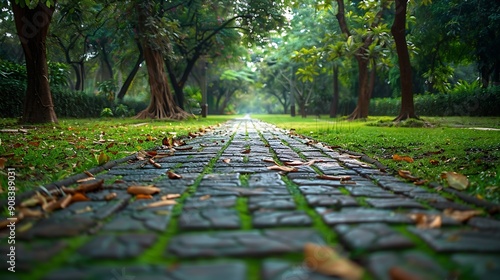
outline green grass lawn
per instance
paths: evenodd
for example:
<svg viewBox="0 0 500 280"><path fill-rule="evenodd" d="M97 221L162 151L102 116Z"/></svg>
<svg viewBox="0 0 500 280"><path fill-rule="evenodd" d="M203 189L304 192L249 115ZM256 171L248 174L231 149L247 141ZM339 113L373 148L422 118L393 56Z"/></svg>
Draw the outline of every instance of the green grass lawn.
<svg viewBox="0 0 500 280"><path fill-rule="evenodd" d="M210 116L206 118L192 119L184 121L169 121L126 119L61 119L57 125L17 125L14 119L0 119L0 128L13 130L22 129L24 131L12 132L0 132L0 160L5 161L2 165L15 168L16 178L16 186L20 192L64 178L74 174L82 172L98 165L98 158L101 153L107 156L111 160L123 158L140 150L149 150L161 145L164 137L171 137L175 134L178 137L186 136L189 132L197 132L199 128L209 127L235 117L233 116ZM7 182L7 170L0 168L0 198L6 196Z"/></svg>
<svg viewBox="0 0 500 280"><path fill-rule="evenodd" d="M390 117L371 117L367 120L349 121L342 119L331 119L326 116L319 118L313 116L304 119L298 116L294 118L286 115L255 115L251 117L271 123L288 130L294 129L296 133L305 135L335 147L363 153L379 161L394 171L403 170L408 170L414 175L426 180L445 183L440 176L441 172L452 171L468 176L470 184L466 191L475 196L491 201L500 202L500 131L490 130L478 130L469 128L500 128L500 118L450 117L423 117L424 122L414 121L403 122L399 127L394 126ZM402 156L408 156L414 159L412 163L392 160L395 154Z"/></svg>

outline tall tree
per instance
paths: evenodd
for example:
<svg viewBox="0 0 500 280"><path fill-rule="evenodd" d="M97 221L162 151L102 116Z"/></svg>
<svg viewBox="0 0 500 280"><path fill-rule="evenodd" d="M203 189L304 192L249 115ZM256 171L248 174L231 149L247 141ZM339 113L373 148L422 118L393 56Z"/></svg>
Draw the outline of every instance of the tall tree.
<svg viewBox="0 0 500 280"><path fill-rule="evenodd" d="M158 7L152 0L142 1L137 3L138 25L141 38L144 57L146 63L151 94L150 105L136 116L139 118L174 119L182 119L187 118L189 114L176 105L171 92L164 66L164 53L168 53L171 44L168 35L170 31L167 31L164 24L158 19Z"/></svg>
<svg viewBox="0 0 500 280"><path fill-rule="evenodd" d="M395 120L398 121L404 120L410 118L418 118L415 112L412 87L412 72L406 37L406 24L407 4L407 0L395 0L395 16L393 24L391 28L391 32L394 38L397 54L400 74L401 94L401 107L399 115Z"/></svg>
<svg viewBox="0 0 500 280"><path fill-rule="evenodd" d="M55 0L42 0L30 1L28 6L27 1L11 0L11 3L17 32L24 52L28 79L22 122L29 123L56 123L58 122L53 103L48 77L48 70L46 48L46 40L49 28L55 8Z"/></svg>

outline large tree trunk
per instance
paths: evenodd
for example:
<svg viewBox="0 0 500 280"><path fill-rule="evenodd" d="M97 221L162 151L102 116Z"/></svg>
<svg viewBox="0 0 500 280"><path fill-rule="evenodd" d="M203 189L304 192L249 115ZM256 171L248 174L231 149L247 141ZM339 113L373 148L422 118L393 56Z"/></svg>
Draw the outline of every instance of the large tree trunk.
<svg viewBox="0 0 500 280"><path fill-rule="evenodd" d="M371 94L370 87L370 75L368 67L369 62L366 58L358 56L357 58L358 64L358 76L359 88L357 105L353 112L350 114L348 119L352 120L357 119L363 119L368 117L369 106L369 102Z"/></svg>
<svg viewBox="0 0 500 280"><path fill-rule="evenodd" d="M160 50L154 48L149 43L147 35L148 33L147 18L152 16L150 11L148 9L148 5L143 3L138 5L139 19L139 29L142 34L144 57L146 63L151 94L150 105L136 116L138 118L171 119L184 119L190 116L190 115L175 104L168 82L164 67L164 60L163 55Z"/></svg>
<svg viewBox="0 0 500 280"><path fill-rule="evenodd" d="M55 7L55 2L50 8L41 2L34 8L22 7L11 0L17 32L24 52L28 79L22 122L27 123L57 123L58 121L54 109L48 78L48 69L46 53L46 39L52 17Z"/></svg>
<svg viewBox="0 0 500 280"><path fill-rule="evenodd" d="M143 50L141 45L139 42L137 43L139 50L139 55L134 66L132 70L127 77L120 90L117 96L117 98L121 101L122 101L128 90L133 80L140 68L141 63L145 60L144 59Z"/></svg>
<svg viewBox="0 0 500 280"><path fill-rule="evenodd" d="M401 104L401 109L399 115L394 121L399 121L411 118L418 118L415 112L413 98L412 86L411 67L406 38L406 20L407 0L395 0L395 16L393 24L391 28L391 32L394 38L397 52L400 72L400 79L402 95Z"/></svg>

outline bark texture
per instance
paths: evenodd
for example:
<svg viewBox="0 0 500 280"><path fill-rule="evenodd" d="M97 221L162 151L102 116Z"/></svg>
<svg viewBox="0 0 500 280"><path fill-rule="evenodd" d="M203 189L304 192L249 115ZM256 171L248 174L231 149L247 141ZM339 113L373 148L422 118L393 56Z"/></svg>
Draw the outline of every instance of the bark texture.
<svg viewBox="0 0 500 280"><path fill-rule="evenodd" d="M412 88L412 78L411 67L406 38L406 22L407 0L395 0L395 16L393 24L391 28L391 32L394 38L398 57L398 62L400 71L401 91L401 109L399 114L394 121L399 121L411 118L419 118L415 113Z"/></svg>
<svg viewBox="0 0 500 280"><path fill-rule="evenodd" d="M58 122L53 103L48 76L48 69L46 51L46 39L54 10L54 6L48 7L44 4L40 2L35 8L31 9L26 6L22 7L13 0L11 2L17 32L24 52L28 79L22 123L56 123Z"/></svg>

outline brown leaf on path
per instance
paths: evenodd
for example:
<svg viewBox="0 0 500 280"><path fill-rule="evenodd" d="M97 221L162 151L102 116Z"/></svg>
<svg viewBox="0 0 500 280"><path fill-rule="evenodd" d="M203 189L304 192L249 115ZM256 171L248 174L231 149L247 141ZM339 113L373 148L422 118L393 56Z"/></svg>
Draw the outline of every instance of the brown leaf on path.
<svg viewBox="0 0 500 280"><path fill-rule="evenodd" d="M409 163L413 163L414 161L414 159L408 156L401 156L397 154L394 154L392 157L393 160L396 161L405 161Z"/></svg>
<svg viewBox="0 0 500 280"><path fill-rule="evenodd" d="M304 246L304 259L306 265L312 270L321 274L331 276L337 276L345 279L354 280L361 279L364 273L364 271L362 267L348 259L343 257L331 248L324 245L319 245L312 243L306 243Z"/></svg>
<svg viewBox="0 0 500 280"><path fill-rule="evenodd" d="M458 190L464 190L469 186L469 182L468 178L464 175L454 172L446 172L446 178L449 185L451 187Z"/></svg>
<svg viewBox="0 0 500 280"><path fill-rule="evenodd" d="M450 208L446 208L443 212L444 215L453 219L460 222L464 222L475 216L482 215L484 211L478 210L468 210L464 211L456 210Z"/></svg>
<svg viewBox="0 0 500 280"><path fill-rule="evenodd" d="M196 133L189 132L188 135L189 136L192 138L194 138L198 136L198 134Z"/></svg>
<svg viewBox="0 0 500 280"><path fill-rule="evenodd" d="M71 202L72 202L89 201L90 200L85 194L78 192L77 192L72 195Z"/></svg>
<svg viewBox="0 0 500 280"><path fill-rule="evenodd" d="M415 181L414 184L417 185L424 185L428 183L428 180L418 179L420 180Z"/></svg>
<svg viewBox="0 0 500 280"><path fill-rule="evenodd" d="M101 180L86 184L82 184L77 187L76 190L78 192L82 192L86 193L87 192L91 192L95 191L99 189L103 186L104 181L102 178Z"/></svg>
<svg viewBox="0 0 500 280"><path fill-rule="evenodd" d="M174 205L178 203L174 200L161 200L159 201L153 202L146 205L138 208L139 210L149 208L161 207L163 206Z"/></svg>
<svg viewBox="0 0 500 280"><path fill-rule="evenodd" d="M272 163L276 165L279 165L274 159L270 158L265 158L261 159L265 162L270 163Z"/></svg>
<svg viewBox="0 0 500 280"><path fill-rule="evenodd" d="M415 213L408 215L411 220L415 221L417 228L427 229L434 228L440 228L442 224L442 219L440 215L430 215L423 213Z"/></svg>
<svg viewBox="0 0 500 280"><path fill-rule="evenodd" d="M211 196L209 195L206 195L202 196L198 199L201 201L207 200L211 198Z"/></svg>
<svg viewBox="0 0 500 280"><path fill-rule="evenodd" d="M179 151L183 151L192 150L193 148L193 146L189 146L185 147L175 147L175 150Z"/></svg>
<svg viewBox="0 0 500 280"><path fill-rule="evenodd" d="M58 209L60 208L60 202L58 201L52 201L47 203L43 205L42 204L42 209L46 212L48 213Z"/></svg>
<svg viewBox="0 0 500 280"><path fill-rule="evenodd" d="M177 174L171 171L167 171L167 175L169 179L181 179L182 177L182 175Z"/></svg>
<svg viewBox="0 0 500 280"><path fill-rule="evenodd" d="M168 194L163 196L162 195L161 200L171 200L177 198L178 198L182 195L178 194Z"/></svg>
<svg viewBox="0 0 500 280"><path fill-rule="evenodd" d="M266 167L268 168L266 169L273 170L274 170L286 172L295 172L299 170L295 167L291 167L275 165L273 166Z"/></svg>
<svg viewBox="0 0 500 280"><path fill-rule="evenodd" d="M82 183L95 180L95 178L93 177L89 177L81 179L80 179L75 182L79 183Z"/></svg>
<svg viewBox="0 0 500 280"><path fill-rule="evenodd" d="M104 197L106 201L112 200L113 199L117 197L117 193L113 192L114 193L110 193L108 194Z"/></svg>
<svg viewBox="0 0 500 280"><path fill-rule="evenodd" d="M317 162L325 162L322 160L311 160L307 162L306 161L305 165L310 166Z"/></svg>
<svg viewBox="0 0 500 280"><path fill-rule="evenodd" d="M152 199L153 197L152 195L148 194L138 194L134 197L137 199Z"/></svg>
<svg viewBox="0 0 500 280"><path fill-rule="evenodd" d="M39 218L43 217L43 212L37 209L24 208L24 207L19 209L19 215L23 217L24 218Z"/></svg>
<svg viewBox="0 0 500 280"><path fill-rule="evenodd" d="M60 199L60 208L65 208L71 203L72 199L72 195L70 194L68 195L67 195Z"/></svg>
<svg viewBox="0 0 500 280"><path fill-rule="evenodd" d="M143 194L152 195L160 192L161 190L154 185L148 185L144 186L131 186L127 188L127 193L134 195Z"/></svg>
<svg viewBox="0 0 500 280"><path fill-rule="evenodd" d="M250 150L252 149L248 148L244 150L240 153L244 154L248 154L252 151Z"/></svg>
<svg viewBox="0 0 500 280"><path fill-rule="evenodd" d="M419 277L412 274L413 273L408 272L402 268L398 267L391 267L389 271L389 275L391 280L423 280L423 279Z"/></svg>
<svg viewBox="0 0 500 280"><path fill-rule="evenodd" d="M222 160L224 163L228 164L232 161L231 160L230 158L226 158Z"/></svg>
<svg viewBox="0 0 500 280"><path fill-rule="evenodd" d="M363 156L350 155L349 154L349 158L354 159L359 159Z"/></svg>
<svg viewBox="0 0 500 280"><path fill-rule="evenodd" d="M341 176L323 175L317 175L316 178L321 179L327 180L342 181L347 181L351 180L351 177L349 176Z"/></svg>
<svg viewBox="0 0 500 280"><path fill-rule="evenodd" d="M149 161L148 162L156 168L161 168L161 164L157 163L151 158L147 160Z"/></svg>
<svg viewBox="0 0 500 280"><path fill-rule="evenodd" d="M283 162L284 165L289 166L299 166L304 165L307 163L300 161L293 161L289 162Z"/></svg>
<svg viewBox="0 0 500 280"><path fill-rule="evenodd" d="M89 177L93 178L94 176L91 172L87 171L82 172Z"/></svg>
<svg viewBox="0 0 500 280"><path fill-rule="evenodd" d="M157 156L157 151L148 151L145 153L149 156L153 157Z"/></svg>

